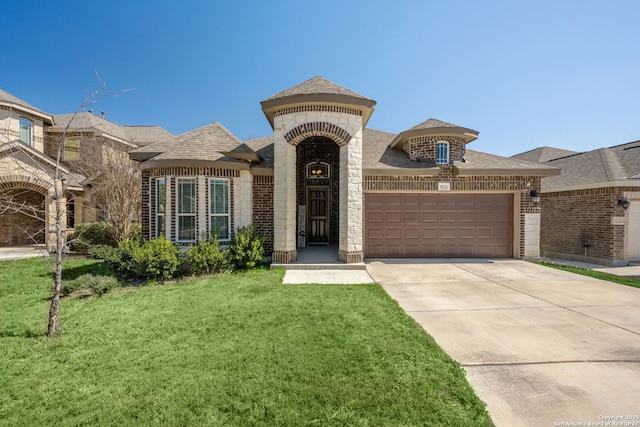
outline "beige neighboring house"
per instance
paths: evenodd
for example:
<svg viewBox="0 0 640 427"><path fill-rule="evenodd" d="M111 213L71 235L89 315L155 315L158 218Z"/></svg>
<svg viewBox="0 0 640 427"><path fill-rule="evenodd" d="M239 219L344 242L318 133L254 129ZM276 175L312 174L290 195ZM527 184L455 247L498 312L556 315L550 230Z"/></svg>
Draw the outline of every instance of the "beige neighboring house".
<svg viewBox="0 0 640 427"><path fill-rule="evenodd" d="M64 208L63 225L66 230L73 228L74 224L102 219L109 214L91 202L92 177L76 173L76 166L85 156L99 153L101 161L108 162L113 151L126 151L165 139L173 135L158 126L121 126L90 113L51 115L0 89L0 246L34 244L52 244L54 240L51 230L54 224L55 198L57 193ZM57 153L64 134L60 169L62 181L55 190L54 181Z"/></svg>
<svg viewBox="0 0 640 427"><path fill-rule="evenodd" d="M491 257L519 258L540 255L540 209L538 195L542 178L559 175L555 167L469 150L466 145L478 138L478 131L431 118L398 134L366 128L377 102L320 77L315 77L261 101L262 110L274 131L272 135L243 142L220 124L215 123L130 152L130 157L139 162L143 173L142 194L142 225L144 238L163 236L182 245L189 245L214 233L221 242L228 242L239 226L255 224L276 264L296 262L299 249L312 245L328 245L336 249L336 258L345 263L362 262L364 258L449 257Z"/></svg>
<svg viewBox="0 0 640 427"><path fill-rule="evenodd" d="M562 174L542 179L541 255L550 257L582 261L615 266L626 265L630 262L640 262L640 141L580 153L548 147L543 147L513 156L517 159L538 162L542 165L560 168Z"/></svg>

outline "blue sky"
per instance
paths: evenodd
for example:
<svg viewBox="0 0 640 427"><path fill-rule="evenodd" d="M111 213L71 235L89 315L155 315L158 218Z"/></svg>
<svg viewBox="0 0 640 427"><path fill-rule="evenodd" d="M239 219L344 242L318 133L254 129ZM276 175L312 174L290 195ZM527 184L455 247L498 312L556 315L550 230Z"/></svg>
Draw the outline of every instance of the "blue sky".
<svg viewBox="0 0 640 427"><path fill-rule="evenodd" d="M397 134L431 117L480 131L480 138L469 145L470 149L507 156L545 145L581 151L640 140L640 26L640 0L441 1L350 1L170 1L122 0L96 1L30 0L3 4L0 24L5 38L0 57L0 88L52 114L74 112L87 90L98 87L94 69L111 90L135 89L103 99L92 109L106 112L107 118L122 125L157 124L176 134L218 121L243 140L273 133L260 108L259 101L318 74L378 102L368 127Z"/></svg>

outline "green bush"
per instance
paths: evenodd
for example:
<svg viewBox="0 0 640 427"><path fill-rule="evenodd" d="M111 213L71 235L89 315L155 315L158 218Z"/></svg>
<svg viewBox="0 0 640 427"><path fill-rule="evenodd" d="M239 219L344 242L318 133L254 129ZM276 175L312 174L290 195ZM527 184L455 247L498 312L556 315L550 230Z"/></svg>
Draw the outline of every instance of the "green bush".
<svg viewBox="0 0 640 427"><path fill-rule="evenodd" d="M165 238L161 238L144 241L124 239L118 245L117 250L110 253L104 253L105 259L116 276L122 279L140 279L144 280L153 279L162 281L174 277L180 263L177 247Z"/></svg>
<svg viewBox="0 0 640 427"><path fill-rule="evenodd" d="M211 241L206 241L202 240L196 245L191 247L186 254L189 265L189 271L193 274L201 275L202 274L209 274L221 272L227 269L227 261L224 252L220 250L216 235L213 235Z"/></svg>
<svg viewBox="0 0 640 427"><path fill-rule="evenodd" d="M79 224L75 226L74 232L68 236L69 245L71 250L86 254L93 245L106 245L114 247L118 244L115 238L113 226L110 222L102 221L104 222L98 222Z"/></svg>
<svg viewBox="0 0 640 427"><path fill-rule="evenodd" d="M107 260L114 256L118 248L107 245L100 244L90 247L88 251L88 255L92 258L97 259Z"/></svg>
<svg viewBox="0 0 640 427"><path fill-rule="evenodd" d="M226 252L226 256L229 263L234 269L246 269L253 268L262 262L264 251L262 239L258 235L254 226L250 225L245 227L240 227L234 235Z"/></svg>
<svg viewBox="0 0 640 427"><path fill-rule="evenodd" d="M94 295L101 296L113 289L120 286L120 285L116 278L109 276L97 276L90 274L84 274L70 281L63 283L61 289L62 294L66 296L80 289L90 289Z"/></svg>

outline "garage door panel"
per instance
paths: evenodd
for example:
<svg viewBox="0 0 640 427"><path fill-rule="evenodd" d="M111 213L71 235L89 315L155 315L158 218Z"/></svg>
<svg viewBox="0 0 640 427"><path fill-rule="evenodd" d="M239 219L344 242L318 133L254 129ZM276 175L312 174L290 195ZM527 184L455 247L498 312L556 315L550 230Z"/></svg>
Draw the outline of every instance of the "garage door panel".
<svg viewBox="0 0 640 427"><path fill-rule="evenodd" d="M406 223L415 223L420 222L420 212L418 211L407 211L403 213L403 221Z"/></svg>
<svg viewBox="0 0 640 427"><path fill-rule="evenodd" d="M365 254L369 257L511 257L513 241L513 196L509 194L415 194L374 193L365 195L365 210L366 214L365 231Z"/></svg>

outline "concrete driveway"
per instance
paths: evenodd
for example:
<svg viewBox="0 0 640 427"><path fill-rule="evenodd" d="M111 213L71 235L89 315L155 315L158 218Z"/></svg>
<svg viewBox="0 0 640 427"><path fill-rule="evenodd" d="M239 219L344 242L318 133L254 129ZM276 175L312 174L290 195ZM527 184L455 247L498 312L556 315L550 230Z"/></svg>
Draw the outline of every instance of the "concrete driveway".
<svg viewBox="0 0 640 427"><path fill-rule="evenodd" d="M640 425L640 290L569 273L518 260L416 260L410 261L372 261L366 267L370 274L464 369L471 384L485 403L496 426L531 426L592 425Z"/></svg>

